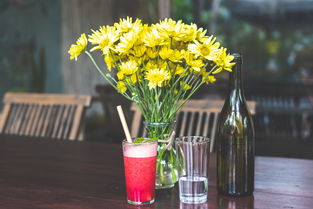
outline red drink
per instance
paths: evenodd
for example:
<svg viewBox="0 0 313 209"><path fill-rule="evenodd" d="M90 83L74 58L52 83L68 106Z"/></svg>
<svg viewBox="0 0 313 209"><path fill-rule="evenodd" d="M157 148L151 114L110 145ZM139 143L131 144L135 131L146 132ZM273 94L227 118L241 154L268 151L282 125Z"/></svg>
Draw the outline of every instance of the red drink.
<svg viewBox="0 0 313 209"><path fill-rule="evenodd" d="M141 158L124 157L125 176L126 180L126 184L127 194L128 200L135 202L146 202L150 201L154 199L155 176L156 164L156 156L153 157Z"/></svg>
<svg viewBox="0 0 313 209"><path fill-rule="evenodd" d="M127 195L127 199L128 203L136 205L154 203L155 174L156 166L157 142L139 143L133 143L123 142L124 160L125 175Z"/></svg>

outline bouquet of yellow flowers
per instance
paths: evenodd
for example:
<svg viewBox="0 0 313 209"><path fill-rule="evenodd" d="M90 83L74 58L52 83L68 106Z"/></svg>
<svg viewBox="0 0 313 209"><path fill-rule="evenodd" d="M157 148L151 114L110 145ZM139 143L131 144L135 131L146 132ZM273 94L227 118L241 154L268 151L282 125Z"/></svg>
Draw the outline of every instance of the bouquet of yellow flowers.
<svg viewBox="0 0 313 209"><path fill-rule="evenodd" d="M171 19L167 19L151 25L143 24L140 19L133 20L128 17L111 26L102 26L97 30L92 30L91 34L87 36L83 33L74 45L69 48L70 59L76 59L83 51L88 55L98 71L114 88L126 98L137 104L147 124L170 124L174 122L177 113L188 99L201 85L215 82L215 76L223 70L231 71L234 57L227 53L227 49L223 47L217 42L215 37L206 35L206 30L198 28L196 24L185 24L181 21L175 21ZM157 173L161 172L160 177L160 181L164 183L165 178L162 174L166 168L165 168L161 158L167 158L165 164L170 169L169 173L173 182L177 182L177 166L174 149L167 150L165 143L160 143L158 151ZM148 136L152 138L163 139L171 135L171 128L152 128L148 125ZM93 58L91 53L98 50L103 56L109 72L104 73L100 68ZM89 50L87 50L88 43L94 46Z"/></svg>

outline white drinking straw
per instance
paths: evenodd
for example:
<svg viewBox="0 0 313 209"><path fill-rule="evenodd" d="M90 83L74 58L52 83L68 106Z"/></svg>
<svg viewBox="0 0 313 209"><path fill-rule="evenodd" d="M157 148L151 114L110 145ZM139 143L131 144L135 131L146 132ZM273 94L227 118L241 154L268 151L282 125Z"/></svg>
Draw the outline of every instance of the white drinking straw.
<svg viewBox="0 0 313 209"><path fill-rule="evenodd" d="M121 121L123 128L126 138L129 143L132 143L131 135L130 134L125 118L121 105L120 105L116 107L118 108L117 109L119 116L119 117Z"/></svg>

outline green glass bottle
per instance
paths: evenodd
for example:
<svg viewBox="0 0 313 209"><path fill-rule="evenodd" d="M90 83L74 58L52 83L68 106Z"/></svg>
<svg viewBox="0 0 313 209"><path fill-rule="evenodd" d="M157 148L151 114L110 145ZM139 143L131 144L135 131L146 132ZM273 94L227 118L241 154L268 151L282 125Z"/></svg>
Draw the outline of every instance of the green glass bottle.
<svg viewBox="0 0 313 209"><path fill-rule="evenodd" d="M254 190L254 162L255 158L254 143L254 131L253 122L246 104L243 92L241 71L242 59L240 54L233 54L236 64L233 68L230 74L228 95L226 99L218 120L216 140L217 142L217 186L219 193L234 196L243 196L252 194Z"/></svg>

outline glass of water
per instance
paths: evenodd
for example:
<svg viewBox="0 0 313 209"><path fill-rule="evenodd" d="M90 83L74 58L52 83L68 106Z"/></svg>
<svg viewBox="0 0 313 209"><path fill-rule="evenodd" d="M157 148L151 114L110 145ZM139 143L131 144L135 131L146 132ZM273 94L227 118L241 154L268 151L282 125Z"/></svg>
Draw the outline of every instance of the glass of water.
<svg viewBox="0 0 313 209"><path fill-rule="evenodd" d="M176 139L175 141L176 149L179 154L183 159L180 159L182 166L181 175L179 179L179 189L180 201L184 203L193 204L203 203L207 201L208 181L208 170L209 154L208 156L210 142L209 138L204 137L200 136L184 136Z"/></svg>

